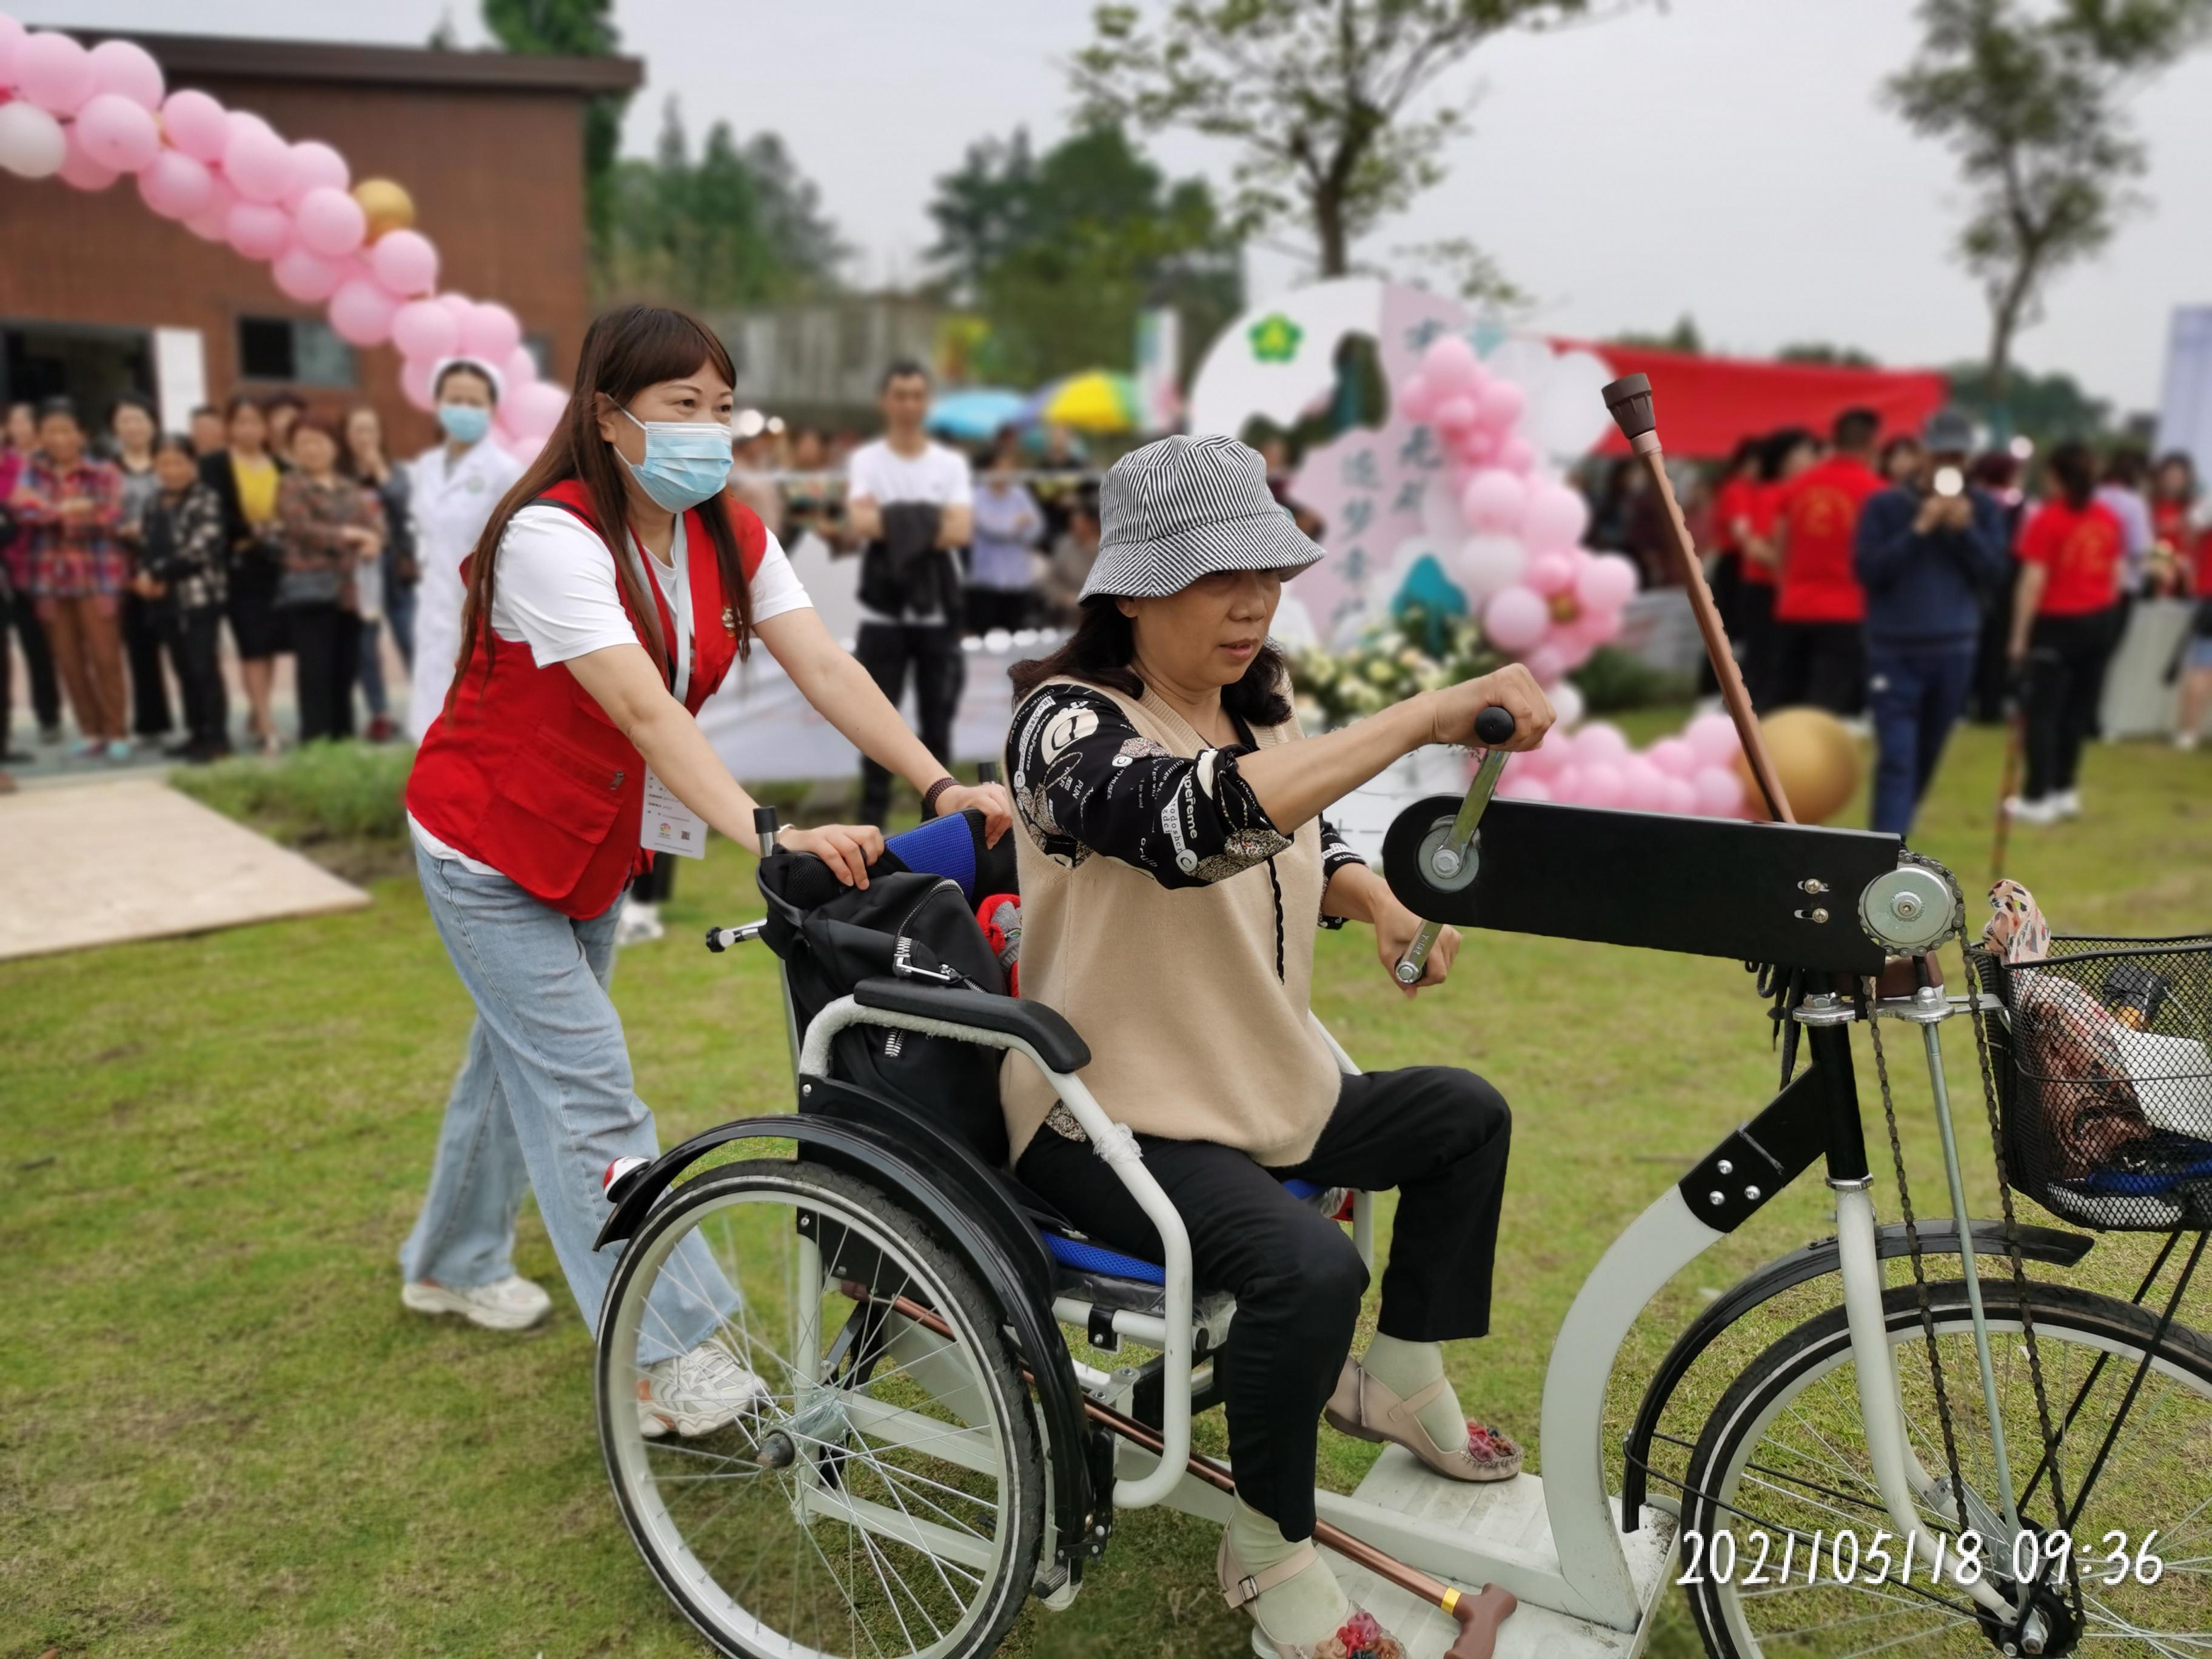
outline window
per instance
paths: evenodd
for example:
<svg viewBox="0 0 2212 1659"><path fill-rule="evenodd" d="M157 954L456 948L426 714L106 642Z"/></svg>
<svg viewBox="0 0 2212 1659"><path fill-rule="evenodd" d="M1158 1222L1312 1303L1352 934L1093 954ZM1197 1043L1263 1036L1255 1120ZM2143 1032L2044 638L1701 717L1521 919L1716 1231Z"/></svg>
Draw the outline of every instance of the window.
<svg viewBox="0 0 2212 1659"><path fill-rule="evenodd" d="M271 380L312 386L349 386L356 383L352 350L325 325L319 321L267 317L241 317L238 322L239 377L244 380Z"/></svg>

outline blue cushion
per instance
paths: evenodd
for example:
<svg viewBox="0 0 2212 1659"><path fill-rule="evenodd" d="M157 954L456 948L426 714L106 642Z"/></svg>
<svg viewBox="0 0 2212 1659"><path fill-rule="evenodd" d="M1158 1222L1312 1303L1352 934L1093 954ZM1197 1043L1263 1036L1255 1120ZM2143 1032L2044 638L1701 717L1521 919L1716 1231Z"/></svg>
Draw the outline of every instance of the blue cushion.
<svg viewBox="0 0 2212 1659"><path fill-rule="evenodd" d="M927 821L916 828L887 838L884 847L910 870L953 879L970 902L975 901L976 857L974 832L966 816L954 813Z"/></svg>
<svg viewBox="0 0 2212 1659"><path fill-rule="evenodd" d="M1083 1241L1075 1240L1048 1231L1042 1235L1048 1252L1060 1264L1074 1270L1155 1285L1164 1285L1165 1276L1164 1267Z"/></svg>
<svg viewBox="0 0 2212 1659"><path fill-rule="evenodd" d="M1321 1184L1295 1178L1285 1178L1280 1183L1285 1191L1296 1199L1308 1200L1320 1196L1326 1189Z"/></svg>

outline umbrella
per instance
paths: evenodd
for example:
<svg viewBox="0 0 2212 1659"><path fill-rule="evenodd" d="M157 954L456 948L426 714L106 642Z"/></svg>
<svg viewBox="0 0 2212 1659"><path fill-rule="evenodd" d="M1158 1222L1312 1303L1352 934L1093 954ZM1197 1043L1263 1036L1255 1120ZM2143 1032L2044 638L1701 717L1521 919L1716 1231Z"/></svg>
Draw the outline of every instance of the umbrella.
<svg viewBox="0 0 2212 1659"><path fill-rule="evenodd" d="M1038 419L1091 433L1126 432L1136 429L1138 406L1133 383L1129 376L1103 370L1092 370L1070 376L1048 390L1038 410Z"/></svg>
<svg viewBox="0 0 2212 1659"><path fill-rule="evenodd" d="M979 387L952 390L939 396L930 409L924 425L932 433L964 441L984 441L994 436L1002 427L1022 420L1027 400L1018 393L1007 390Z"/></svg>

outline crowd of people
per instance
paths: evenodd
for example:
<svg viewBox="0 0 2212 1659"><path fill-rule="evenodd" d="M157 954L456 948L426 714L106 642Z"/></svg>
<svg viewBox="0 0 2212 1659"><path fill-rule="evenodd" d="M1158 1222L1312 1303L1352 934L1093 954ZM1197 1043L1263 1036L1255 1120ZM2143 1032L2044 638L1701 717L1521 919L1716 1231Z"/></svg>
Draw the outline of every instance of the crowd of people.
<svg viewBox="0 0 2212 1659"><path fill-rule="evenodd" d="M2081 746L2095 733L2107 669L2135 602L2154 598L2197 599L2195 628L2171 668L2182 684L2177 745L2193 748L2212 703L2212 533L2190 458L2176 452L2152 465L2141 451L2121 447L2100 458L2086 442L2062 441L2042 457L2033 492L2023 489L2023 459L2008 449L1976 454L1972 423L1955 410L1939 411L1921 433L1883 435L1874 411L1851 409L1838 417L1826 439L1799 427L1742 441L1711 492L1708 544L1717 551L1713 583L1755 708L1809 704L1869 722L1877 745L1872 827L1905 834L1954 725L1967 712L1993 721L2015 706L2024 717L2025 782L2006 808L2018 822L2043 825L2079 814Z"/></svg>

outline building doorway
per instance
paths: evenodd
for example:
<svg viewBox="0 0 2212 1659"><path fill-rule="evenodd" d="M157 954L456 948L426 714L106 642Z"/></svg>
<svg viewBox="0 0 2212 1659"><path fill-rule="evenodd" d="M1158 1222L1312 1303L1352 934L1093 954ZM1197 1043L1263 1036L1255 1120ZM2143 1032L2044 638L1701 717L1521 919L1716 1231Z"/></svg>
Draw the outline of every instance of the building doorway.
<svg viewBox="0 0 2212 1659"><path fill-rule="evenodd" d="M151 397L155 388L150 333L143 330L54 323L7 320L0 323L0 400L33 403L59 395L72 398L89 431L101 427L116 398L131 391Z"/></svg>

